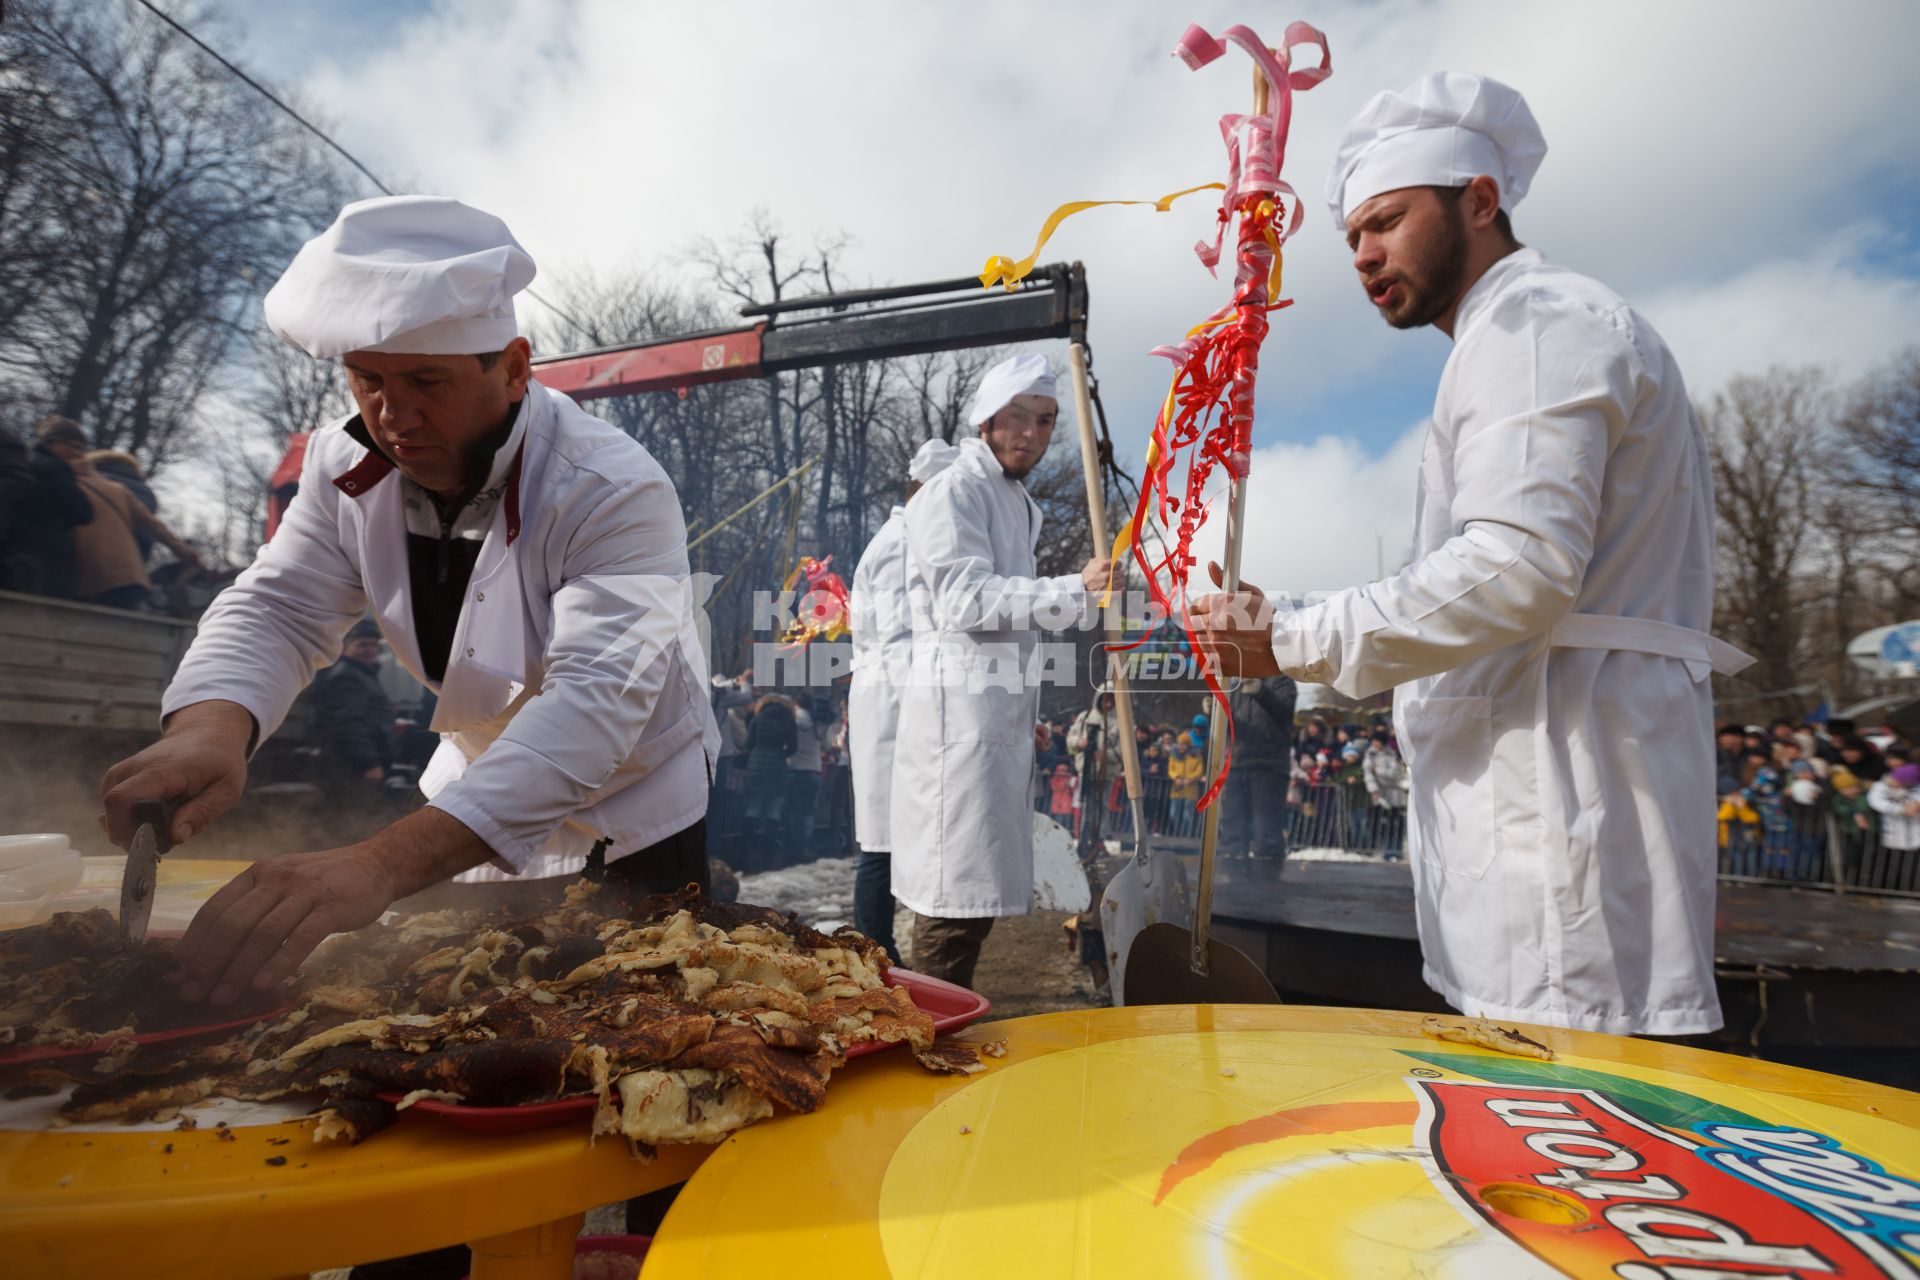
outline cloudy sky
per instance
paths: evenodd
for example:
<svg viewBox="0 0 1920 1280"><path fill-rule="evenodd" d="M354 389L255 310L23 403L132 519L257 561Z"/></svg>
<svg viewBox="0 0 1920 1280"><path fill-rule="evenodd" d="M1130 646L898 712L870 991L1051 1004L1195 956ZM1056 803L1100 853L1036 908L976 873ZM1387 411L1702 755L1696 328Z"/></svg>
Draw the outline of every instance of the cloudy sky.
<svg viewBox="0 0 1920 1280"><path fill-rule="evenodd" d="M1371 94L1440 68L1486 72L1525 92L1551 149L1514 223L1521 240L1616 287L1667 336L1697 396L1776 363L1818 363L1849 376L1920 339L1920 132L1906 94L1920 6L1906 3L1499 3L1399 0L1363 5L1078 0L1054 3L648 3L620 0L217 0L233 53L326 114L342 142L391 182L456 196L502 214L547 273L672 263L696 235L728 236L760 205L799 243L845 232L853 274L875 283L937 279L976 271L990 253L1024 256L1045 213L1066 199L1148 197L1224 176L1216 116L1245 106L1250 78L1243 54L1191 73L1168 53L1188 20L1215 30L1241 20L1274 40L1295 17L1320 25L1331 41L1334 77L1299 99L1285 174L1309 200L1307 226L1288 249L1286 283L1296 307L1277 316L1262 367L1248 577L1298 591L1370 580L1381 552L1391 569L1408 541L1419 433L1450 344L1440 333L1390 331L1365 300L1320 195L1339 129ZM1213 210L1199 195L1163 215L1136 209L1097 210L1066 223L1042 259L1085 261L1091 289L1090 339L1117 433L1142 449L1169 370L1144 353L1213 310L1227 295L1192 256Z"/></svg>

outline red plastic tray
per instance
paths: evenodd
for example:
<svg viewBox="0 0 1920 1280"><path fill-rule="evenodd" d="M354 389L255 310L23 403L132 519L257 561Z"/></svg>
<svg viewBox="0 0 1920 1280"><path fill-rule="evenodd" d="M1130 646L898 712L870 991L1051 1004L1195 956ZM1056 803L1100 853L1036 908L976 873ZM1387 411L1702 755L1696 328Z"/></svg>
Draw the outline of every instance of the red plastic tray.
<svg viewBox="0 0 1920 1280"><path fill-rule="evenodd" d="M299 1001L287 1001L273 1008L241 1018L180 1028L136 1034L130 1039L139 1046L162 1044L243 1028L260 1021L281 1018L299 1007ZM0 1050L0 1066L16 1066L74 1057L102 1055L118 1047L118 1042L103 1038L82 1046L33 1045Z"/></svg>
<svg viewBox="0 0 1920 1280"><path fill-rule="evenodd" d="M452 1125L481 1135L504 1136L525 1133L563 1125L592 1114L597 1100L589 1094L547 1102L495 1107L479 1107L426 1099L409 1107L409 1112L435 1116ZM948 982L895 967L887 970L887 985L905 988L916 1006L933 1017L936 1033L941 1034L961 1029L989 1013L992 1004L978 993ZM874 1041L850 1047L846 1055L849 1059L879 1052L899 1043ZM404 1095L396 1091L384 1091L376 1096L395 1103Z"/></svg>
<svg viewBox="0 0 1920 1280"><path fill-rule="evenodd" d="M136 1034L131 1039L138 1045L163 1044L242 1028L263 1020L281 1018L299 1007L300 1002L296 999L284 1001L270 1008L241 1017L226 1018L222 1021ZM82 1046L34 1045L0 1049L0 1067L24 1065L76 1057L101 1055L113 1051L116 1042L103 1038ZM183 935L178 931L155 931L150 936L157 939L177 939Z"/></svg>

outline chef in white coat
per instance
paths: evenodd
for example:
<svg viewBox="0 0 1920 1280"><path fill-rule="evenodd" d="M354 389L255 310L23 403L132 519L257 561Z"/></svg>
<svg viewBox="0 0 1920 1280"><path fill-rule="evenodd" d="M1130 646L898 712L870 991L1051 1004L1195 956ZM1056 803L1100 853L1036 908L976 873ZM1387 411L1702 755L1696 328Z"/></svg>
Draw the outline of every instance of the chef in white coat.
<svg viewBox="0 0 1920 1280"><path fill-rule="evenodd" d="M967 986L994 918L1028 912L1033 890L1031 778L1040 683L1038 648L1043 631L1064 632L1077 625L1107 581L1112 562L1096 554L1077 575L1037 577L1035 556L1042 515L1022 483L1048 448L1057 414L1054 379L1043 355L1012 356L986 372L968 415L980 435L963 439L950 466L930 479L905 510L913 626L911 679L902 694L890 809L894 896L914 913L912 968Z"/></svg>
<svg viewBox="0 0 1920 1280"><path fill-rule="evenodd" d="M1327 195L1369 299L1396 329L1433 325L1453 338L1420 464L1412 563L1395 576L1303 609L1271 608L1258 592L1209 598L1197 612L1222 660L1257 675L1279 671L1359 698L1394 686L1396 723L1411 769L1409 840L1426 982L1464 1013L1609 1032L1675 1035L1708 1032L1722 1023L1713 976L1715 872L1710 677L1749 661L1708 633L1713 600L1713 506L1707 448L1673 355L1650 325L1604 285L1556 265L1514 240L1509 218L1545 153L1545 142L1521 95L1480 75L1441 73L1370 101L1341 140Z"/></svg>
<svg viewBox="0 0 1920 1280"><path fill-rule="evenodd" d="M861 852L855 879L854 926L882 944L898 963L900 958L893 936L894 904L891 887L890 808L901 690L906 685L911 662L913 626L909 611L906 506L929 479L947 467L958 453L958 447L938 439L925 441L911 461L903 505L894 507L857 562L851 592L852 673L848 707L848 746L854 797L855 836Z"/></svg>
<svg viewBox="0 0 1920 1280"><path fill-rule="evenodd" d="M279 728L296 694L338 655L346 631L369 610L402 667L439 696L432 725L442 741L420 783L430 803L357 845L262 859L201 908L180 947L184 997L226 1004L247 987L277 984L328 934L372 923L393 900L447 879L568 882L598 846L609 876L650 891L705 881L704 819L710 764L719 742L705 693L705 663L689 591L683 515L669 477L637 442L530 379L530 345L518 334L512 297L532 280L535 266L500 219L445 198L408 196L358 201L301 251L265 300L266 318L276 334L319 358L340 357L358 411L311 434L297 494L274 537L209 610L164 698L161 740L110 770L102 783L108 830L117 842L130 838L130 805L141 799L179 800L172 837L188 841L240 798L250 752Z"/></svg>

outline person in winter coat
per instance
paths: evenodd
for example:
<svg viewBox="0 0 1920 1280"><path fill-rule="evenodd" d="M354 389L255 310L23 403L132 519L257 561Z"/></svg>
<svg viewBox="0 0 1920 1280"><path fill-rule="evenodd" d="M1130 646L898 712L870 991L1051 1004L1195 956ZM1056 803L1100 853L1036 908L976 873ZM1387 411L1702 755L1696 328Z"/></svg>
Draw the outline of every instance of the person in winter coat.
<svg viewBox="0 0 1920 1280"><path fill-rule="evenodd" d="M93 505L80 488L76 469L83 465L88 442L84 429L70 419L56 416L45 418L36 426L28 463L33 485L23 507L13 516L8 567L9 589L69 599L74 595L75 546L74 531L94 519Z"/></svg>
<svg viewBox="0 0 1920 1280"><path fill-rule="evenodd" d="M755 704L748 732L743 784L745 801L743 816L747 836L753 845L744 858L748 870L768 866L779 842L781 818L788 793L790 770L787 763L799 747L798 720L792 703L781 695L768 693Z"/></svg>
<svg viewBox="0 0 1920 1280"><path fill-rule="evenodd" d="M1868 804L1881 816L1881 842L1884 848L1910 855L1920 850L1920 764L1906 763L1894 769L1873 784L1868 793Z"/></svg>
<svg viewBox="0 0 1920 1280"><path fill-rule="evenodd" d="M27 444L8 427L0 423L0 590L21 590L30 570L28 554L21 540L22 526L34 497L36 485L32 455ZM16 556L23 562L19 568L15 567Z"/></svg>
<svg viewBox="0 0 1920 1280"><path fill-rule="evenodd" d="M1075 804L1076 781L1071 766L1063 760L1054 764L1048 778L1048 811L1053 820L1071 833L1074 825L1073 817Z"/></svg>
<svg viewBox="0 0 1920 1280"><path fill-rule="evenodd" d="M164 542L184 564L197 568L201 561L196 551L155 516L131 491L99 471L84 457L75 467L76 480L92 507L95 518L74 530L75 558L73 590L75 599L106 607L140 611L148 609L153 585L147 571L140 537Z"/></svg>
<svg viewBox="0 0 1920 1280"><path fill-rule="evenodd" d="M1183 732L1175 738L1166 763L1169 791L1171 826L1170 834L1185 837L1195 834L1198 818L1196 806L1202 792L1202 785L1205 775L1205 763L1190 733Z"/></svg>
<svg viewBox="0 0 1920 1280"><path fill-rule="evenodd" d="M1391 731L1383 727L1372 730L1364 761L1364 774L1372 818L1372 840L1388 860L1397 860L1402 856L1409 781L1407 766L1394 745Z"/></svg>
<svg viewBox="0 0 1920 1280"><path fill-rule="evenodd" d="M1292 723L1298 697L1296 682L1282 674L1258 679L1246 678L1235 683L1228 698L1234 733L1228 740L1232 760L1218 802L1224 806L1219 830L1219 852L1227 856L1246 856L1282 861L1288 853L1288 798L1292 752ZM1204 757L1207 745L1201 732L1193 732L1193 747Z"/></svg>
<svg viewBox="0 0 1920 1280"><path fill-rule="evenodd" d="M1740 774L1745 738L1744 728L1738 724L1722 724L1716 733L1716 775L1715 790L1717 795L1724 797L1738 791L1742 784Z"/></svg>
<svg viewBox="0 0 1920 1280"><path fill-rule="evenodd" d="M392 704L379 681L382 647L379 625L366 618L349 630L340 660L316 681L315 711L318 731L329 770L344 779L381 784L393 762L395 739L395 718Z"/></svg>
<svg viewBox="0 0 1920 1280"><path fill-rule="evenodd" d="M157 516L159 509L158 497L152 489L138 460L132 455L121 450L97 449L86 454L85 460L94 472L116 482L126 489L147 512ZM141 556L145 558L157 539L146 527L137 527L134 532Z"/></svg>
<svg viewBox="0 0 1920 1280"><path fill-rule="evenodd" d="M1030 911L1033 889L1032 812L1028 802L1041 676L1035 668L1043 628L1061 630L1077 625L1112 576L1112 562L1098 554L1077 574L1040 578L1034 559L1043 520L1022 482L1040 462L1051 440L1058 407L1045 357L1024 354L999 363L983 377L968 416L980 435L962 440L955 462L927 483L907 508L910 590L915 600L912 679L903 695L890 816L895 897L914 912L913 968L967 985L994 918ZM1098 795L1085 795L1089 811L1099 804Z"/></svg>
<svg viewBox="0 0 1920 1280"><path fill-rule="evenodd" d="M1866 850L1873 841L1877 820L1861 780L1843 764L1835 764L1829 774L1828 783L1832 792L1833 821L1840 845L1843 871L1850 883L1858 871Z"/></svg>
<svg viewBox="0 0 1920 1280"><path fill-rule="evenodd" d="M1339 807L1345 818L1344 847L1350 849L1366 848L1368 843L1369 796L1365 770L1365 748L1357 741L1348 741L1341 748L1339 760L1333 771L1333 782L1338 789Z"/></svg>
<svg viewBox="0 0 1920 1280"><path fill-rule="evenodd" d="M1396 575L1301 608L1275 607L1255 588L1197 603L1201 641L1233 675L1283 672L1357 698L1395 688L1394 722L1411 770L1410 853L1425 981L1464 1014L1623 1034L1688 1035L1722 1025L1714 971L1715 863L1711 674L1740 671L1752 660L1713 637L1714 511L1710 454L1675 357L1652 327L1604 284L1555 265L1514 238L1511 216L1547 149L1524 98L1485 76L1440 72L1368 102L1340 140L1326 194L1370 303L1394 328L1438 327L1454 344L1438 389L1420 467L1412 561Z"/></svg>
<svg viewBox="0 0 1920 1280"><path fill-rule="evenodd" d="M781 815L782 834L785 847L798 857L810 858L822 782L822 734L829 725L820 723L815 713L830 711L831 707L823 699L812 708L795 703L796 747L787 760L789 775Z"/></svg>

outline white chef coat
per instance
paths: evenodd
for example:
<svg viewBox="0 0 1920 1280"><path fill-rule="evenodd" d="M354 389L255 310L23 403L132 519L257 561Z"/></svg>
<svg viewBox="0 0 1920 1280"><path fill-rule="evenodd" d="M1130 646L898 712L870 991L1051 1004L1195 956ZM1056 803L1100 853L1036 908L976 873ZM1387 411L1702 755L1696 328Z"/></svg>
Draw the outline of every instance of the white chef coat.
<svg viewBox="0 0 1920 1280"><path fill-rule="evenodd" d="M1033 887L1031 784L1043 630L1071 628L1080 622L1089 602L1079 575L1037 578L1035 556L1042 516L1022 484L1007 477L986 442L976 437L963 440L955 462L926 483L905 510L913 625L911 678L902 693L890 811L894 897L919 914L949 919L1021 915L1030 909Z"/></svg>
<svg viewBox="0 0 1920 1280"><path fill-rule="evenodd" d="M201 700L226 699L248 708L264 742L314 673L337 658L345 631L370 608L401 666L439 695L432 726L442 740L420 783L432 804L459 819L494 850L494 861L460 877L470 880L577 873L596 839L610 838L610 857L640 850L702 818L718 736L706 695L706 663L689 594L684 519L670 479L643 446L536 382L530 384L507 449L505 489L475 565L443 682L426 680L414 631L402 483L385 457L354 442L341 419L312 434L297 495L271 542L211 607L163 700L163 715Z"/></svg>
<svg viewBox="0 0 1920 1280"><path fill-rule="evenodd" d="M1409 842L1427 983L1466 1013L1618 1033L1695 1034L1722 1024L1713 977L1715 870L1710 675L1751 661L1708 635L1713 601L1713 505L1707 447L1673 356L1653 329L1607 288L1522 249L1496 262L1462 299L1421 462L1413 563L1394 577L1276 617L1273 644L1285 672L1360 697L1396 685L1395 718L1411 770Z"/></svg>
<svg viewBox="0 0 1920 1280"><path fill-rule="evenodd" d="M895 506L858 561L851 586L852 671L849 690L847 739L854 798L855 836L862 850L890 850L890 799L902 686L906 683L912 648L912 625L908 610L908 565L905 507Z"/></svg>

